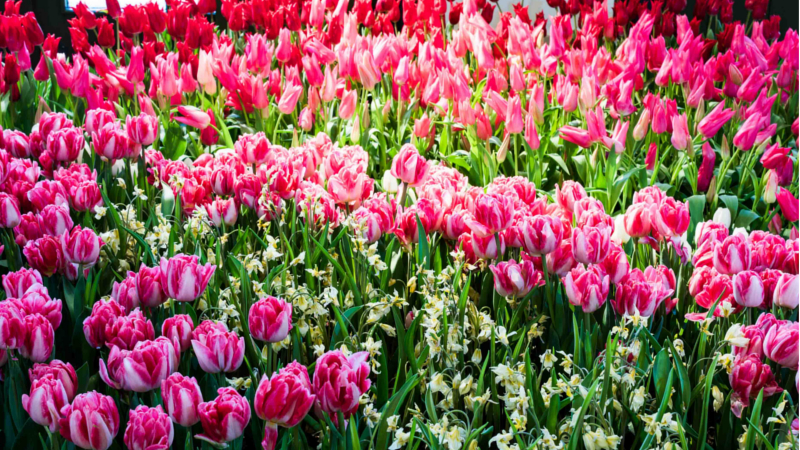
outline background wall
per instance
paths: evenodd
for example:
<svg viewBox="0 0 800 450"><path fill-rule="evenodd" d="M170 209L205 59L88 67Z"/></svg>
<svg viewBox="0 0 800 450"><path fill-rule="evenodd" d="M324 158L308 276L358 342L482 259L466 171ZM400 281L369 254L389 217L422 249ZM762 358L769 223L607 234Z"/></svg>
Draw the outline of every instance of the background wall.
<svg viewBox="0 0 800 450"><path fill-rule="evenodd" d="M45 34L49 33L62 37L60 51L67 53L71 52L70 38L67 20L75 16L70 12L66 11L64 0L23 0L21 12L33 11L37 18ZM781 16L781 28L783 32L790 28L798 31L798 26L800 10L800 2L796 0L771 0L767 14L777 14ZM547 18L557 12L548 6L545 0L499 0L497 4L502 11L511 11L511 5L517 1L522 1L526 4L530 5L529 10L532 16L543 10ZM746 0L734 0L734 19L744 21L747 16L747 11L744 6ZM689 15L693 11L695 0L688 0L685 12ZM608 0L608 5L613 6L614 0Z"/></svg>

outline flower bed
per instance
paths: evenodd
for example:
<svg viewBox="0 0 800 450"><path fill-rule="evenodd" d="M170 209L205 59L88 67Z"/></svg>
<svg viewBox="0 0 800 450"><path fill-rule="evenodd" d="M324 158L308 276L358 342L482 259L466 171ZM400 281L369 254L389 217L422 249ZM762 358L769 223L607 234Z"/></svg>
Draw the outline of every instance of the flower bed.
<svg viewBox="0 0 800 450"><path fill-rule="evenodd" d="M71 22L72 57L56 54L60 37L44 36L33 14L19 14L20 3L6 2L0 44L4 52L0 90L0 218L4 298L0 303L0 359L4 448L209 448L438 449L797 448L799 245L797 225L798 33L779 31L779 17L765 17L766 1L747 2L748 22L732 22L732 2L698 0L691 18L682 14L686 2L617 1L612 11L601 3L553 0L560 14L547 20L520 5L505 13L486 0L438 1L222 1L223 30L212 23L215 1L171 0L164 12L155 4L122 7L110 0L107 14L97 15L80 3Z"/></svg>

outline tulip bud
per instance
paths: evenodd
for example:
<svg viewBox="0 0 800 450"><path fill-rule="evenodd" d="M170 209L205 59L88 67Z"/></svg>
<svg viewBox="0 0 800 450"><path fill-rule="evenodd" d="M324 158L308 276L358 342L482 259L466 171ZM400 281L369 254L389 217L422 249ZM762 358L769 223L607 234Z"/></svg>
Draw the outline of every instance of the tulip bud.
<svg viewBox="0 0 800 450"><path fill-rule="evenodd" d="M268 296L259 300L251 306L248 319L250 332L254 339L271 343L279 342L284 340L292 329L292 305L284 300L270 296Z"/></svg>
<svg viewBox="0 0 800 450"><path fill-rule="evenodd" d="M201 403L198 407L199 414L203 429L203 434L197 435L196 438L215 444L222 444L232 441L241 436L250 420L251 414L250 406L247 400L240 395L235 389L228 387L218 389L218 397L213 401Z"/></svg>
<svg viewBox="0 0 800 450"><path fill-rule="evenodd" d="M129 450L149 450L159 448L169 448L172 444L174 436L174 429L169 417L164 412L160 405L153 408L144 405L140 405L129 412L129 419L124 436L124 442Z"/></svg>
<svg viewBox="0 0 800 450"><path fill-rule="evenodd" d="M300 423L314 404L315 397L312 393L312 386L305 366L293 361L270 378L265 374L262 378L257 389L254 400L254 409L259 418L267 421L267 431L265 429L264 448L270 450L275 448L277 437L277 426L291 428Z"/></svg>
<svg viewBox="0 0 800 450"><path fill-rule="evenodd" d="M72 404L64 407L61 411L61 417L59 421L60 432L63 437L77 446L85 449L98 450L106 450L112 445L113 441L119 430L119 414L115 402L111 397L100 394L95 391L93 391L76 396Z"/></svg>
<svg viewBox="0 0 800 450"><path fill-rule="evenodd" d="M345 421L349 420L350 416L358 410L360 396L369 390L371 384L369 378L370 369L367 363L369 352L358 352L347 357L340 351L336 350L325 353L317 359L315 367L313 385L316 396L315 410L320 418L323 411L338 422L338 415L342 414Z"/></svg>
<svg viewBox="0 0 800 450"><path fill-rule="evenodd" d="M181 374L176 372L165 379L161 384L161 398L169 416L173 422L185 427L190 427L197 423L200 419L198 410L198 406L203 402L202 393L196 379L192 377L186 377Z"/></svg>

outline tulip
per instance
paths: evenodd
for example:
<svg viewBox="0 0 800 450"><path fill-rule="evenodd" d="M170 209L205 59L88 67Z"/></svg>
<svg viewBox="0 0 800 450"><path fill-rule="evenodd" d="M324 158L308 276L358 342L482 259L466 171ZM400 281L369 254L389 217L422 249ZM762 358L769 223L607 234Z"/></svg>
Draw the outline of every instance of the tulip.
<svg viewBox="0 0 800 450"><path fill-rule="evenodd" d="M737 417L741 417L743 409L748 406L750 399L756 398L763 389L763 396L766 398L782 391L775 381L774 376L769 365L761 362L760 358L753 354L744 357L740 357L735 360L731 371L729 375L729 381L733 392L731 396L731 410Z"/></svg>
<svg viewBox="0 0 800 450"><path fill-rule="evenodd" d="M79 225L68 232L65 231L61 236L62 251L67 261L71 263L91 267L96 263L99 256L100 249L104 243L91 228L82 229Z"/></svg>
<svg viewBox="0 0 800 450"><path fill-rule="evenodd" d="M6 298L18 298L23 296L34 286L42 284L42 278L40 273L35 269L22 268L15 272L11 272L2 276L2 283L6 294Z"/></svg>
<svg viewBox="0 0 800 450"><path fill-rule="evenodd" d="M4 192L0 192L0 228L13 228L19 225L21 221L21 215L16 197L15 197Z"/></svg>
<svg viewBox="0 0 800 450"><path fill-rule="evenodd" d="M327 352L318 358L316 362L313 384L314 392L316 396L315 410L318 416L322 418L322 412L327 413L336 424L339 420L337 415L341 414L346 422L352 414L356 412L359 406L359 397L369 389L371 384L369 378L370 369L367 363L369 352L358 352L347 357L339 350Z"/></svg>
<svg viewBox="0 0 800 450"><path fill-rule="evenodd" d="M479 237L473 233L466 236L470 236L470 247L474 255L478 258L489 260L498 259L500 255L505 253L506 247L504 234L500 234L496 236ZM498 250L498 236L500 247Z"/></svg>
<svg viewBox="0 0 800 450"><path fill-rule="evenodd" d="M740 327L740 330L742 338L747 340L746 345L742 346L732 345L734 357L745 356L752 354L756 355L759 359L763 358L763 340L766 332L763 330L757 324Z"/></svg>
<svg viewBox="0 0 800 450"><path fill-rule="evenodd" d="M217 389L218 395L215 400L202 403L197 407L204 432L196 437L214 444L223 444L236 439L243 434L245 428L250 421L251 411L247 399L242 397L235 389L227 387Z"/></svg>
<svg viewBox="0 0 800 450"><path fill-rule="evenodd" d="M800 328L797 322L789 321L781 321L768 329L764 337L763 344L763 352L768 358L783 367L793 370L797 369L798 361L798 346L800 342Z"/></svg>
<svg viewBox="0 0 800 450"><path fill-rule="evenodd" d="M25 316L21 324L21 339L18 343L20 355L34 362L43 362L49 359L53 349L54 343L54 328L50 321L45 317L40 314L36 313Z"/></svg>
<svg viewBox="0 0 800 450"><path fill-rule="evenodd" d="M342 205L357 205L364 199L368 198L372 193L374 180L360 170L359 166L351 165L342 169L337 173L331 176L328 181L328 191L336 203Z"/></svg>
<svg viewBox="0 0 800 450"><path fill-rule="evenodd" d="M637 238L648 236L651 231L651 226L655 208L651 205L643 203L635 203L630 205L627 209L623 219L623 224L625 231L629 236Z"/></svg>
<svg viewBox="0 0 800 450"><path fill-rule="evenodd" d="M736 111L732 109L725 109L725 101L721 102L700 121L697 126L697 131L707 139L713 138L717 133L736 113Z"/></svg>
<svg viewBox="0 0 800 450"><path fill-rule="evenodd" d="M429 165L425 158L419 154L414 146L410 144L404 144L393 159L392 163L391 172L392 176L401 180L409 186L415 187L423 182L427 174Z"/></svg>
<svg viewBox="0 0 800 450"><path fill-rule="evenodd" d="M661 236L666 237L678 237L684 234L688 229L690 222L690 216L688 206L684 203L675 200L671 197L667 197L654 209L652 217L652 224Z"/></svg>
<svg viewBox="0 0 800 450"><path fill-rule="evenodd" d="M576 261L585 264L594 264L602 262L608 254L610 246L610 239L612 230L610 226L601 223L597 226L586 226L574 229L571 239L573 252Z"/></svg>
<svg viewBox="0 0 800 450"><path fill-rule="evenodd" d="M132 350L121 349L114 345L109 354L107 365L101 358L99 374L102 380L112 388L128 390L136 392L146 392L161 386L161 382L178 369L179 355L173 342L163 336L154 340L138 342Z"/></svg>
<svg viewBox="0 0 800 450"><path fill-rule="evenodd" d="M60 129L51 133L46 141L47 149L55 160L61 162L69 162L77 160L85 145L85 141L82 129L71 127Z"/></svg>
<svg viewBox="0 0 800 450"><path fill-rule="evenodd" d="M521 298L528 294L535 286L539 286L544 284L541 274L535 270L533 263L529 260L525 260L518 263L514 259L493 265L490 268L494 276L494 286L498 294L504 297L510 297Z"/></svg>
<svg viewBox="0 0 800 450"><path fill-rule="evenodd" d="M270 144L263 131L255 134L244 134L240 136L234 146L235 154L246 164L260 164L265 163L270 153Z"/></svg>
<svg viewBox="0 0 800 450"><path fill-rule="evenodd" d="M204 207L212 224L217 228L221 228L223 224L230 226L234 226L238 218L238 209L234 199L229 199L217 198L210 203L203 206Z"/></svg>
<svg viewBox="0 0 800 450"><path fill-rule="evenodd" d="M17 158L25 158L31 155L30 143L29 142L29 137L20 131L12 130L3 130L2 135L2 139L4 143L4 148L13 156Z"/></svg>
<svg viewBox="0 0 800 450"><path fill-rule="evenodd" d="M255 394L254 403L254 409L258 417L267 422L264 441L262 445L265 450L274 450L277 439L277 426L291 428L297 426L307 414L313 405L316 397L312 392L312 386L305 366L293 361L270 378L263 375Z"/></svg>
<svg viewBox="0 0 800 450"><path fill-rule="evenodd" d="M612 301L612 305L617 313L621 315L631 315L638 314L644 317L649 317L653 315L658 307L673 292L660 283L648 278L642 271L637 268L630 271L630 273L618 284L616 292L616 298Z"/></svg>
<svg viewBox="0 0 800 450"><path fill-rule="evenodd" d="M204 130L211 124L211 118L208 113L194 106L186 106L182 105L178 107L178 112L182 115L174 117L175 121L200 130Z"/></svg>
<svg viewBox="0 0 800 450"><path fill-rule="evenodd" d="M49 236L44 236L34 241L29 241L23 250L23 252L30 266L46 277L50 277L60 268L64 261L64 258L61 245L57 237Z"/></svg>
<svg viewBox="0 0 800 450"><path fill-rule="evenodd" d="M764 300L764 285L760 276L755 272L747 270L735 274L732 279L734 298L737 304L746 307L757 307L761 306Z"/></svg>
<svg viewBox="0 0 800 450"><path fill-rule="evenodd" d="M53 236L59 237L73 228L74 224L70 216L70 211L67 206L47 205L39 212L39 221L42 233Z"/></svg>
<svg viewBox="0 0 800 450"><path fill-rule="evenodd" d="M431 130L432 123L431 119L427 115L427 113L423 113L420 119L415 119L413 131L414 135L418 138L422 139L427 138Z"/></svg>
<svg viewBox="0 0 800 450"><path fill-rule="evenodd" d="M63 113L52 113L44 112L39 120L39 131L44 142L47 142L50 134L63 128L70 128L74 126L71 120Z"/></svg>
<svg viewBox="0 0 800 450"><path fill-rule="evenodd" d="M788 190L782 187L779 187L775 196L784 216L789 222L796 223L800 217L800 203L796 197Z"/></svg>
<svg viewBox="0 0 800 450"><path fill-rule="evenodd" d="M560 207L566 211L573 212L574 204L580 200L587 197L587 193L580 183L571 180L567 180L560 186L556 184L556 200Z"/></svg>
<svg viewBox="0 0 800 450"><path fill-rule="evenodd" d="M200 421L198 406L203 402L202 393L196 379L192 377L186 377L177 372L164 379L161 384L161 397L168 414L172 421L184 427L190 427Z"/></svg>
<svg viewBox="0 0 800 450"><path fill-rule="evenodd" d="M562 241L563 229L561 222L558 218L547 215L537 215L530 217L526 217L519 226L519 232L522 238L522 245L527 252L532 255L546 255L551 253L556 250Z"/></svg>
<svg viewBox="0 0 800 450"><path fill-rule="evenodd" d="M774 304L781 307L789 309L796 309L800 300L800 276L795 274L782 273L775 284L772 299Z"/></svg>
<svg viewBox="0 0 800 450"><path fill-rule="evenodd" d="M285 85L278 104L279 111L283 114L290 114L294 112L297 103L300 97L303 93L303 85L291 85L286 87Z"/></svg>
<svg viewBox="0 0 800 450"><path fill-rule="evenodd" d="M707 191L712 179L714 175L714 167L716 158L716 154L707 141L702 145L702 162L698 170L697 188L699 192L703 192Z"/></svg>
<svg viewBox="0 0 800 450"><path fill-rule="evenodd" d="M720 243L714 245L713 263L716 270L722 274L731 275L738 273L745 270L749 270L751 263L751 251L749 242L747 237L740 234L735 234L726 238Z"/></svg>
<svg viewBox="0 0 800 450"><path fill-rule="evenodd" d="M140 405L129 412L129 419L124 436L124 442L129 450L144 450L167 449L171 446L174 436L174 428L169 416L165 413L160 405L153 408L144 405Z"/></svg>
<svg viewBox="0 0 800 450"><path fill-rule="evenodd" d="M137 274L128 271L128 277L121 282L114 282L112 289L112 298L125 308L125 310L129 312L140 307L140 301L138 296L137 283Z"/></svg>
<svg viewBox="0 0 800 450"><path fill-rule="evenodd" d="M98 132L108 124L112 124L116 122L116 117L113 111L102 109L91 109L86 112L86 118L84 126L88 134L91 135Z"/></svg>
<svg viewBox="0 0 800 450"><path fill-rule="evenodd" d="M671 142L674 147L679 150L687 151L692 144L691 136L689 134L687 118L685 114L681 114L673 116L672 120L673 132L671 136Z"/></svg>
<svg viewBox="0 0 800 450"><path fill-rule="evenodd" d="M187 350L191 344L191 337L194 326L192 319L189 315L179 314L168 318L162 323L162 335L179 344L179 349L181 353Z"/></svg>
<svg viewBox="0 0 800 450"><path fill-rule="evenodd" d="M287 337L292 328L292 305L284 300L270 296L261 299L252 305L249 312L248 321L250 332L254 339L271 343L281 342Z"/></svg>
<svg viewBox="0 0 800 450"><path fill-rule="evenodd" d="M115 402L111 397L100 394L95 391L77 395L71 405L66 405L61 411L61 417L59 421L59 429L62 436L80 448L94 450L106 450L112 445L113 441L119 430L119 414Z"/></svg>
<svg viewBox="0 0 800 450"><path fill-rule="evenodd" d="M144 317L140 310L136 309L126 316L119 316L107 322L105 329L105 345L109 348L118 347L123 350L133 350L137 343L154 339L154 328L152 322Z"/></svg>
<svg viewBox="0 0 800 450"><path fill-rule="evenodd" d="M40 285L35 285L19 299L12 298L7 300L14 302L17 307L26 315L35 314L41 314L50 322L54 329L59 328L62 318L62 304L60 300L51 298L47 293L47 289Z"/></svg>
<svg viewBox="0 0 800 450"><path fill-rule="evenodd" d="M593 141L590 133L586 130L567 125L564 125L559 130L559 136L564 140L572 143L584 148L589 148Z"/></svg>
<svg viewBox="0 0 800 450"><path fill-rule="evenodd" d="M105 329L107 324L114 321L117 317L121 317L125 315L125 311L124 307L114 300L105 301L100 299L93 305L91 315L84 320L83 325L84 336L89 344L95 348L99 348L105 345L106 341Z"/></svg>
<svg viewBox="0 0 800 450"><path fill-rule="evenodd" d="M193 301L202 295L215 271L216 266L209 263L201 266L198 262L198 257L194 255L191 256L179 254L168 259L163 257L160 262L161 282L162 288L167 297L180 301Z"/></svg>
<svg viewBox="0 0 800 450"><path fill-rule="evenodd" d="M475 199L474 208L472 217L465 219L465 223L469 226L475 236L483 238L492 236L503 231L509 227L513 218L514 211L513 200L506 196L502 195L482 194Z"/></svg>
<svg viewBox="0 0 800 450"><path fill-rule="evenodd" d="M581 306L585 313L591 313L601 308L606 301L609 290L609 276L605 274L600 266L592 265L586 268L582 263L569 272L564 279L565 292L571 304L575 306Z"/></svg>
<svg viewBox="0 0 800 450"><path fill-rule="evenodd" d="M506 117L505 121L506 125L506 131L511 134L517 134L522 132L524 127L522 116L521 101L519 97L520 96L512 95L507 102Z"/></svg>
<svg viewBox="0 0 800 450"><path fill-rule="evenodd" d="M55 359L48 364L35 364L29 371L29 377L32 384L40 379L47 378L51 378L59 381L64 388L67 398L67 403L71 402L77 393L78 383L76 372L71 364Z"/></svg>
<svg viewBox="0 0 800 450"><path fill-rule="evenodd" d="M126 121L125 128L130 141L141 146L147 146L153 144L158 138L158 126L159 122L156 116L145 114L141 114L138 116L127 116Z"/></svg>
<svg viewBox="0 0 800 450"><path fill-rule="evenodd" d="M32 380L30 391L30 395L23 393L21 401L23 409L28 413L33 421L38 424L49 428L51 433L55 432L58 427L58 419L60 419L60 412L63 407L69 405L70 399L64 386L60 380L53 376L47 376Z"/></svg>
<svg viewBox="0 0 800 450"><path fill-rule="evenodd" d="M194 331L191 343L201 369L208 373L231 372L237 370L244 360L244 338L237 336L235 332L227 332L224 327L207 330L202 324Z"/></svg>

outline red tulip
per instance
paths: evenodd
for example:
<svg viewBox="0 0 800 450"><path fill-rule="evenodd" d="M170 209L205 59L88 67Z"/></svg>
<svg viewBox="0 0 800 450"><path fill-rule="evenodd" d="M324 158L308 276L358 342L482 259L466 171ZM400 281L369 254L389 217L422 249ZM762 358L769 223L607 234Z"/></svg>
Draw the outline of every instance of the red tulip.
<svg viewBox="0 0 800 450"><path fill-rule="evenodd" d="M167 449L172 445L174 434L174 430L172 422L160 405L153 408L144 405L140 405L129 412L129 420L124 435L124 442L129 450L144 450Z"/></svg>
<svg viewBox="0 0 800 450"><path fill-rule="evenodd" d="M246 398L242 397L235 389L228 387L218 389L218 397L212 401L201 403L198 407L201 422L203 429L203 434L197 435L197 438L216 444L222 444L234 440L243 434L245 428L250 421L251 413L250 406Z"/></svg>
<svg viewBox="0 0 800 450"><path fill-rule="evenodd" d="M65 406L61 411L61 417L59 421L60 432L63 437L77 446L84 449L99 450L106 450L112 445L113 441L119 430L119 414L115 402L111 397L100 394L95 391L77 395L71 405Z"/></svg>
<svg viewBox="0 0 800 450"><path fill-rule="evenodd" d="M165 379L161 384L161 397L168 414L172 421L185 427L190 427L200 421L198 406L203 402L202 393L196 379L192 377L186 377L179 373L175 372Z"/></svg>

